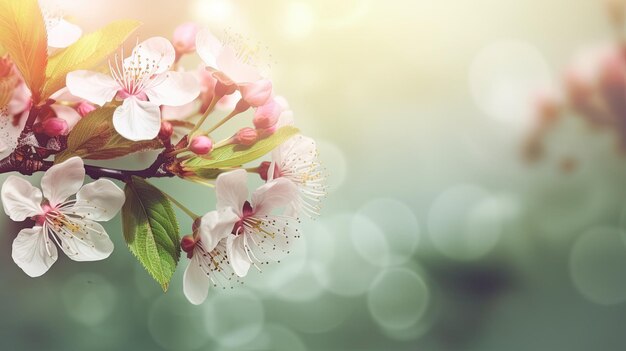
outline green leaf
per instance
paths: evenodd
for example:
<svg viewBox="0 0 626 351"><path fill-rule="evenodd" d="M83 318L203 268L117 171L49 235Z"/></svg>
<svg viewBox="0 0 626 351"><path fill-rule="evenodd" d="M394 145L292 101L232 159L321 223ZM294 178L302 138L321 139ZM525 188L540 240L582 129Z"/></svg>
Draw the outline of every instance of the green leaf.
<svg viewBox="0 0 626 351"><path fill-rule="evenodd" d="M44 98L63 88L66 84L66 76L70 71L89 69L93 69L103 61L108 56L118 49L128 36L140 26L141 22L130 20L119 20L112 23L95 32L85 35L73 44L50 58L46 72L47 81L44 87Z"/></svg>
<svg viewBox="0 0 626 351"><path fill-rule="evenodd" d="M123 230L125 239L131 251L155 280L160 284L164 291L167 291L170 279L174 273L180 257L180 249L179 226L170 202L160 190L138 177L134 177L125 187L126 200L122 210Z"/></svg>
<svg viewBox="0 0 626 351"><path fill-rule="evenodd" d="M194 157L188 160L183 164L185 168L198 172L205 172L205 170L212 169L234 167L240 166L257 159L269 153L275 148L299 132L297 128L290 126L286 126L281 128L269 137L263 139L248 147L244 147L240 145L230 144L217 148L210 153L209 158L198 157Z"/></svg>
<svg viewBox="0 0 626 351"><path fill-rule="evenodd" d="M162 148L162 143L157 139L152 140L135 142L124 138L115 131L112 122L112 117L115 107L104 107L96 110L81 119L72 130L68 136L67 147L64 151L56 156L55 163L59 163L71 157L76 156L86 159L102 160L125 156L132 153Z"/></svg>

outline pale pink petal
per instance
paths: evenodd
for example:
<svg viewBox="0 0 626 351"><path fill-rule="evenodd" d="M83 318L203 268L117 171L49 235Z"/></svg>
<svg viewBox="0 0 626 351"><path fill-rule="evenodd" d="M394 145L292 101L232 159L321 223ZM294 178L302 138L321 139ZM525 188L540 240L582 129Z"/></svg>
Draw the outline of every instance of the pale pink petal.
<svg viewBox="0 0 626 351"><path fill-rule="evenodd" d="M65 120L67 124L68 130L70 130L80 121L81 117L79 113L73 108L65 105L53 104L51 107L59 119L60 118Z"/></svg>
<svg viewBox="0 0 626 351"><path fill-rule="evenodd" d="M216 185L217 209L223 209L229 207L233 209L233 211L241 217L243 206L248 197L247 180L247 172L241 169L220 174L217 178Z"/></svg>
<svg viewBox="0 0 626 351"><path fill-rule="evenodd" d="M202 268L200 260L202 259L202 254L196 253L190 261L184 273L183 280L183 291L185 296L192 304L197 305L201 304L207 298L210 280L208 275Z"/></svg>
<svg viewBox="0 0 626 351"><path fill-rule="evenodd" d="M120 88L119 84L114 79L107 75L92 71L80 70L68 73L66 77L66 85L72 95L81 98L98 105L101 106L113 99Z"/></svg>
<svg viewBox="0 0 626 351"><path fill-rule="evenodd" d="M250 259L247 254L244 240L245 236L241 235L236 236L232 235L227 238L227 256L229 257L231 265L234 271L237 276L242 277L246 276L249 269L251 265Z"/></svg>
<svg viewBox="0 0 626 351"><path fill-rule="evenodd" d="M82 187L78 192L76 196L77 201L71 211L81 215L86 218L97 221L107 221L113 218L121 209L125 201L125 196L123 191L111 181L107 179L99 179Z"/></svg>
<svg viewBox="0 0 626 351"><path fill-rule="evenodd" d="M168 39L161 37L152 37L138 44L134 49L132 55L124 60L124 67L139 67L144 69L149 66L151 74L160 74L170 69L174 62L176 53L174 47Z"/></svg>
<svg viewBox="0 0 626 351"><path fill-rule="evenodd" d="M25 179L12 175L10 175L5 181L1 190L1 197L4 210L7 215L14 221L22 221L28 218L42 213L43 212L40 205L42 201L42 194L40 190L34 187Z"/></svg>
<svg viewBox="0 0 626 351"><path fill-rule="evenodd" d="M156 80L159 83L145 90L145 92L150 101L158 105L181 106L189 103L199 96L200 92L200 85L196 77L190 73L169 71L171 72L163 73L164 77Z"/></svg>
<svg viewBox="0 0 626 351"><path fill-rule="evenodd" d="M44 197L48 200L53 207L63 202L72 195L76 194L81 187L84 181L85 173L83 160L79 156L75 156L59 164L54 165L48 170L45 173L41 180L41 185Z"/></svg>
<svg viewBox="0 0 626 351"><path fill-rule="evenodd" d="M220 53L222 49L222 45L220 41L207 29L203 29L197 34L196 39L196 51L200 57L204 62L206 66L210 67L217 68L217 58Z"/></svg>
<svg viewBox="0 0 626 351"><path fill-rule="evenodd" d="M82 29L78 26L67 21L63 19L59 19L54 25L48 27L47 30L48 46L55 48L65 48L69 46L78 40L82 35Z"/></svg>
<svg viewBox="0 0 626 351"><path fill-rule="evenodd" d="M236 90L233 94L227 95L226 95L220 99L216 105L216 109L223 111L230 111L234 109L239 101L240 101L242 97L240 92Z"/></svg>
<svg viewBox="0 0 626 351"><path fill-rule="evenodd" d="M24 82L21 82L15 89L12 97L7 106L7 110L9 115L13 116L21 113L28 109L31 99L31 93L27 86Z"/></svg>
<svg viewBox="0 0 626 351"><path fill-rule="evenodd" d="M290 180L281 177L268 182L257 189L252 195L251 204L255 211L255 214L261 215L270 214L274 209L286 206L296 200L298 195L298 191L296 185Z"/></svg>
<svg viewBox="0 0 626 351"><path fill-rule="evenodd" d="M230 208L226 208L219 211L212 211L203 216L201 220L201 224L199 228L199 233L203 247L208 251L212 251L220 241L230 235L235 224L240 218Z"/></svg>
<svg viewBox="0 0 626 351"><path fill-rule="evenodd" d="M255 82L261 78L260 72L257 68L242 62L237 56L234 50L230 47L224 47L217 59L217 65L218 69L228 76L230 79L239 84L244 83Z"/></svg>
<svg viewBox="0 0 626 351"><path fill-rule="evenodd" d="M272 92L272 84L270 80L266 79L260 79L249 83L247 83L240 85L239 89L241 93L242 97L250 106L255 107L259 107L267 103L271 96Z"/></svg>
<svg viewBox="0 0 626 351"><path fill-rule="evenodd" d="M22 229L14 240L12 246L12 257L15 263L28 275L32 277L37 277L43 275L54 263L57 259L58 255L56 246L51 241L40 225L35 227Z"/></svg>
<svg viewBox="0 0 626 351"><path fill-rule="evenodd" d="M56 92L49 97L57 101L63 101L67 102L76 103L83 101L83 100L71 94L68 88L64 87Z"/></svg>
<svg viewBox="0 0 626 351"><path fill-rule="evenodd" d="M172 120L176 121L185 120L195 115L198 115L201 103L199 100L194 100L189 103L185 104L181 106L169 106L165 105L161 106L161 115L162 119L172 121Z"/></svg>
<svg viewBox="0 0 626 351"><path fill-rule="evenodd" d="M114 246L108 235L102 226L96 222L88 220L82 220L79 222L71 222L71 225L77 229L72 231L68 230L55 232L61 243L61 248L69 258L75 261L95 261L105 259L112 253Z"/></svg>
<svg viewBox="0 0 626 351"><path fill-rule="evenodd" d="M150 140L154 138L158 135L161 125L160 108L152 102L139 100L133 96L125 99L122 105L117 108L113 115L113 124L117 132L125 138L133 141L146 140Z"/></svg>

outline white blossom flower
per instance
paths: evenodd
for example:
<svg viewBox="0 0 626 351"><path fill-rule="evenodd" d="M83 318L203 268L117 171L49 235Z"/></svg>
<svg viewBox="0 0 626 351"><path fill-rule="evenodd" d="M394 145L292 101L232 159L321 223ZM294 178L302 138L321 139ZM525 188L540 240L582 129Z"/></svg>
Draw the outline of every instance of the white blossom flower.
<svg viewBox="0 0 626 351"><path fill-rule="evenodd" d="M229 228L227 232L216 232L217 237L226 236L226 242L227 254L235 274L241 277L246 275L251 265L255 265L258 269L257 264L272 261L278 261L289 249L294 239L299 237L296 218L272 213L277 209L284 207L293 202L297 196L296 186L290 181L284 178L278 178L263 185L253 192L251 201L247 201L248 195L246 178L247 174L245 170L235 170L218 176L216 183L217 208L220 213L218 219L221 228ZM235 216L229 215L231 211Z"/></svg>
<svg viewBox="0 0 626 351"><path fill-rule="evenodd" d="M113 124L117 132L127 139L136 141L153 139L158 135L161 124L161 112L159 106L163 105L172 106L182 106L192 101L199 95L200 89L197 79L191 74L184 72L168 71L175 59L175 52L173 46L167 39L160 37L153 37L137 45L130 56L120 64L116 58L115 63L109 63L111 76L97 72L82 70L71 72L67 75L66 83L68 88L73 95L101 106L117 97L124 101L115 111L113 117Z"/></svg>
<svg viewBox="0 0 626 351"><path fill-rule="evenodd" d="M321 199L326 195L327 186L325 182L326 176L324 171L318 158L318 153L315 141L308 137L301 135L296 135L279 146L272 153L272 163L264 162L260 168L260 174L262 178L268 181L281 178L287 179L295 184L297 187L299 195L290 205L288 213L294 215L297 213L303 213L311 217L319 215Z"/></svg>
<svg viewBox="0 0 626 351"><path fill-rule="evenodd" d="M1 191L1 198L5 213L14 221L22 221L30 217L36 222L34 227L21 230L13 242L12 253L13 260L27 274L32 277L42 276L57 259L56 243L69 258L75 261L95 261L107 258L113 250L113 244L103 227L94 221L107 221L113 218L123 205L125 198L123 191L109 180L101 179L83 186L85 174L83 160L78 157L73 157L60 164L52 166L42 177L41 186L43 193L24 179L14 176L9 176L3 185ZM68 198L76 193L75 199Z"/></svg>
<svg viewBox="0 0 626 351"><path fill-rule="evenodd" d="M219 211L213 211L208 213L200 219L193 236L184 236L181 242L182 251L187 252L187 256L190 260L183 277L183 291L188 300L194 304L201 304L207 297L209 286L226 288L228 286L232 287L231 281L239 282L232 269L226 253L226 238L232 229L232 223L237 219L233 211Z"/></svg>
<svg viewBox="0 0 626 351"><path fill-rule="evenodd" d="M59 11L44 11L44 21L46 26L48 46L52 48L65 48L71 45L79 39L82 35L82 29L78 26L67 21L63 17L62 13Z"/></svg>
<svg viewBox="0 0 626 351"><path fill-rule="evenodd" d="M240 92L243 100L253 107L257 107L262 105L271 97L272 89L272 84L268 79L264 79L255 61L259 50L258 46L249 46L239 39L234 39L223 43L212 34L207 28L199 32L196 37L196 51L206 65L212 72L214 77L223 85L233 89L226 93L229 95L236 89Z"/></svg>

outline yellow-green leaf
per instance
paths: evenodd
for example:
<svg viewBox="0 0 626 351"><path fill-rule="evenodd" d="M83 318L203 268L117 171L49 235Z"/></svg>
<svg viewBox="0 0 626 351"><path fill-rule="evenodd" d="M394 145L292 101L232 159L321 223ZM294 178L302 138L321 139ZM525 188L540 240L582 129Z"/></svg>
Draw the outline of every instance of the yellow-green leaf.
<svg viewBox="0 0 626 351"><path fill-rule="evenodd" d="M44 90L44 96L47 97L64 87L67 73L77 70L88 69L93 69L116 50L117 50L130 34L138 28L142 23L132 20L121 20L112 23L97 31L84 36L67 48L50 58L46 72L47 80Z"/></svg>
<svg viewBox="0 0 626 351"><path fill-rule="evenodd" d="M22 75L25 82L32 92L33 103L38 104L42 99L42 89L44 84L48 57L47 52L47 37L45 23L37 0L0 0L0 44L9 55Z"/></svg>
<svg viewBox="0 0 626 351"><path fill-rule="evenodd" d="M124 138L115 131L112 122L112 116L116 107L103 107L92 112L79 121L69 134L67 142L67 148L61 153L56 155L55 159L55 163L59 163L73 156L80 156L81 158L97 160L110 159L127 155L132 153L163 148L162 143L157 139L135 142Z"/></svg>
<svg viewBox="0 0 626 351"><path fill-rule="evenodd" d="M184 162L184 167L191 170L205 172L201 170L204 170L240 166L257 159L265 155L284 142L295 135L300 131L296 128L291 126L285 126L276 131L275 133L268 137L260 140L251 146L247 147L235 144L231 144L217 148L210 153L209 158L198 157L194 157Z"/></svg>
<svg viewBox="0 0 626 351"><path fill-rule="evenodd" d="M150 274L161 286L164 291L168 289L169 282L175 270L180 257L180 248L179 227L176 216L169 200L160 190L140 178L134 177L127 183L125 190L126 200L122 210L123 233L130 250Z"/></svg>

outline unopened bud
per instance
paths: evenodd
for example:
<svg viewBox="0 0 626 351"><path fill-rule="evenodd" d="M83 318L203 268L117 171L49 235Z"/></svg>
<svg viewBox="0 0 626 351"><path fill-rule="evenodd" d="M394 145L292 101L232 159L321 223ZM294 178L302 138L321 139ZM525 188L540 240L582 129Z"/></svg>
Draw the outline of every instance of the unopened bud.
<svg viewBox="0 0 626 351"><path fill-rule="evenodd" d="M194 137L191 141L189 146L189 150L198 155L205 155L212 151L213 143L211 139L206 136L200 135Z"/></svg>
<svg viewBox="0 0 626 351"><path fill-rule="evenodd" d="M277 124L273 126L268 128L262 129L257 129L257 134L259 138L265 138L270 136L275 133L278 128Z"/></svg>
<svg viewBox="0 0 626 351"><path fill-rule="evenodd" d="M253 123L257 129L266 129L275 126L283 110L280 104L275 101L274 99L270 99L267 103L257 108L254 114Z"/></svg>
<svg viewBox="0 0 626 351"><path fill-rule="evenodd" d="M254 107L258 107L263 105L270 99L272 92L272 84L270 80L266 79L261 79L256 82L252 83L245 84L240 86L240 90L243 100L247 102L250 106Z"/></svg>
<svg viewBox="0 0 626 351"><path fill-rule="evenodd" d="M47 135L51 137L55 137L67 133L68 129L68 125L66 121L60 118L56 117L51 117L53 118L48 118L41 123L41 131Z"/></svg>
<svg viewBox="0 0 626 351"><path fill-rule="evenodd" d="M96 110L96 107L92 104L86 101L82 101L76 106L76 110L80 115L82 117L86 116L86 115L95 110Z"/></svg>
<svg viewBox="0 0 626 351"><path fill-rule="evenodd" d="M173 125L169 122L165 120L162 120L160 129L159 134L158 134L160 138L164 138L165 139L170 138L173 134Z"/></svg>
<svg viewBox="0 0 626 351"><path fill-rule="evenodd" d="M190 235L185 235L181 240L181 249L185 252L187 253L187 258L192 258L193 254L193 251L195 247L196 243L195 239Z"/></svg>
<svg viewBox="0 0 626 351"><path fill-rule="evenodd" d="M255 143L258 137L257 131L256 130L252 128L246 127L247 128L243 128L238 131L235 137L235 141L239 144L247 146L251 145Z"/></svg>
<svg viewBox="0 0 626 351"><path fill-rule="evenodd" d="M182 54L186 54L191 53L195 50L196 36L199 30L199 26L192 22L179 25L175 30L173 36L173 45L177 53Z"/></svg>

